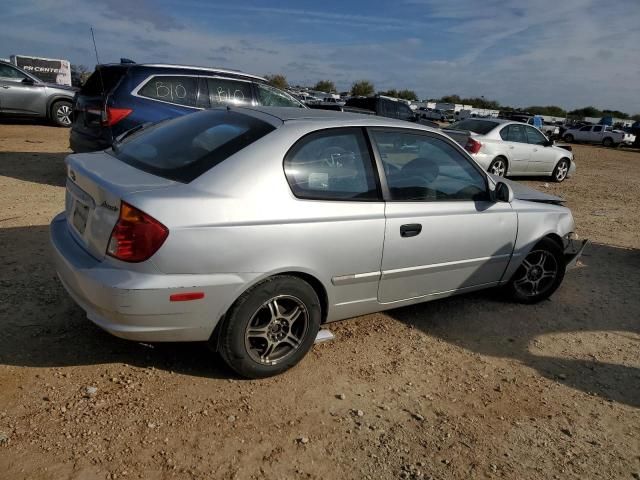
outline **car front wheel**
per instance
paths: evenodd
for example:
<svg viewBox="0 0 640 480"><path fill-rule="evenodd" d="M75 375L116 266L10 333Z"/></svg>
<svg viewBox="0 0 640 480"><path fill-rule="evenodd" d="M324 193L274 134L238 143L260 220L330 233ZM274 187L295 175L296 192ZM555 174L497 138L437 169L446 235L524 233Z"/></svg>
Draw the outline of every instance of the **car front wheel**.
<svg viewBox="0 0 640 480"><path fill-rule="evenodd" d="M573 135L569 134L568 134L564 136L564 140L567 142L573 142L574 140L574 139Z"/></svg>
<svg viewBox="0 0 640 480"><path fill-rule="evenodd" d="M57 126L64 127L70 127L72 123L72 106L71 102L62 100L63 101L58 101L53 104L51 110L51 117L53 121Z"/></svg>
<svg viewBox="0 0 640 480"><path fill-rule="evenodd" d="M565 159L561 159L556 166L553 171L552 176L554 181L559 183L564 181L568 174L570 166L569 160Z"/></svg>
<svg viewBox="0 0 640 480"><path fill-rule="evenodd" d="M284 275L270 278L250 289L238 299L222 321L218 342L218 349L222 357L229 366L241 376L249 378L264 378L284 372L298 363L313 345L320 327L321 311L319 299L313 288L306 282L296 277Z"/></svg>
<svg viewBox="0 0 640 480"><path fill-rule="evenodd" d="M553 240L549 238L544 238L529 252L506 286L509 296L517 302L530 304L538 302L551 296L560 285L564 277L566 265L561 247Z"/></svg>

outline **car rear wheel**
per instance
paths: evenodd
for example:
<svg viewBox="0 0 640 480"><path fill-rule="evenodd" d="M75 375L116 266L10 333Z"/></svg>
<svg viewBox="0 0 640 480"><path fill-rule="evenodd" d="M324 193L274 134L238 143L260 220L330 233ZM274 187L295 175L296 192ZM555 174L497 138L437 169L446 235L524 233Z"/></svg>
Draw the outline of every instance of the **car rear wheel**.
<svg viewBox="0 0 640 480"><path fill-rule="evenodd" d="M62 100L54 103L51 108L51 118L56 125L62 127L70 127L72 123L72 106L71 102Z"/></svg>
<svg viewBox="0 0 640 480"><path fill-rule="evenodd" d="M529 252L506 286L506 290L510 297L518 302L531 304L545 299L552 295L560 285L564 277L566 265L561 247L553 240L549 238L544 238Z"/></svg>
<svg viewBox="0 0 640 480"><path fill-rule="evenodd" d="M612 138L608 137L607 137L605 138L604 138L602 143L604 147L609 147L613 146L613 142Z"/></svg>
<svg viewBox="0 0 640 480"><path fill-rule="evenodd" d="M569 161L566 159L561 159L556 166L553 171L552 176L554 181L559 183L564 181L567 177L570 165Z"/></svg>
<svg viewBox="0 0 640 480"><path fill-rule="evenodd" d="M505 159L500 156L492 161L488 169L488 172L496 176L505 177L507 172L507 163Z"/></svg>
<svg viewBox="0 0 640 480"><path fill-rule="evenodd" d="M266 280L247 291L238 299L223 320L219 334L218 349L222 357L229 366L241 376L249 378L264 378L284 372L298 363L312 346L320 327L321 311L319 299L313 288L301 279L291 276L277 276Z"/></svg>
<svg viewBox="0 0 640 480"><path fill-rule="evenodd" d="M564 140L567 142L573 142L574 140L574 138L572 134L567 134L564 136Z"/></svg>

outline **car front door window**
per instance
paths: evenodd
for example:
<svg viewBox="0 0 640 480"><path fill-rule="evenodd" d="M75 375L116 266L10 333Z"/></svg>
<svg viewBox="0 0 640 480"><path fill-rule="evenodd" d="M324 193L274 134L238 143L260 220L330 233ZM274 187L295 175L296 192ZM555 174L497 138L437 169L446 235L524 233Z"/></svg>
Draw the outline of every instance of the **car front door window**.
<svg viewBox="0 0 640 480"><path fill-rule="evenodd" d="M0 65L0 78L10 80L17 81L21 81L28 77L17 69L12 67L8 65Z"/></svg>
<svg viewBox="0 0 640 480"><path fill-rule="evenodd" d="M378 302L385 303L498 282L508 263L515 238L517 219L509 203L492 202L489 198L485 176L459 148L441 136L397 129L371 129L370 134L374 148L378 154L389 194L386 209L386 230Z"/></svg>
<svg viewBox="0 0 640 480"><path fill-rule="evenodd" d="M542 146L546 144L547 140L541 132L536 129L532 127L526 127L526 131L528 142L529 144L538 145Z"/></svg>

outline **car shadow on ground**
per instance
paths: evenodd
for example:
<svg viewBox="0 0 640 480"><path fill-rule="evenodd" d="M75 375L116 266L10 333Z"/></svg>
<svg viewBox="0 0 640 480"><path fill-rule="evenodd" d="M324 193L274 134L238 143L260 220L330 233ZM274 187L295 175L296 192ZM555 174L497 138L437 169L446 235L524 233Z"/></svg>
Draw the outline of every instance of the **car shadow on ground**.
<svg viewBox="0 0 640 480"><path fill-rule="evenodd" d="M547 336L586 332L608 332L607 352L616 350L616 341L636 343L640 328L637 316L640 311L640 251L594 244L584 257L582 266L568 273L563 284L550 300L536 305L519 305L504 301L494 291L475 293L389 311L388 315L427 334L481 355L512 359L536 370L539 374L582 391L640 408L640 368L598 360L601 351L589 351L586 347L542 354L533 347ZM47 226L0 228L0 243L5 254L0 260L0 324L4 331L0 338L0 364L27 367L59 367L104 364L126 364L139 367L151 367L184 374L212 378L236 378L235 374L203 344L146 344L118 339L95 327L69 297L57 279L51 260Z"/></svg>
<svg viewBox="0 0 640 480"><path fill-rule="evenodd" d="M640 323L637 318L640 311L640 250L596 244L590 246L577 269L568 272L560 289L548 300L535 305L518 305L503 299L500 292L495 290L476 293L389 311L388 315L425 333L480 355L512 359L537 371L540 375L581 391L635 407L640 407L640 368L633 365L610 362L599 359L602 355L622 350L622 344L626 344L628 351L626 358L635 358L639 347ZM607 336L605 352L599 342L590 342L589 333ZM545 351L550 346L554 349L552 353Z"/></svg>
<svg viewBox="0 0 640 480"><path fill-rule="evenodd" d="M52 153L42 152L4 152L0 151L0 176L8 177L23 181L55 186L64 187L66 180L66 172L64 160L69 153L67 152Z"/></svg>
<svg viewBox="0 0 640 480"><path fill-rule="evenodd" d="M161 343L152 345L120 339L110 335L91 323L80 308L72 301L60 283L52 264L48 226L0 228L0 244L6 254L0 258L0 322L3 332L0 336L0 364L33 367L59 367L102 364L125 364L142 368L151 367L173 372L210 378L237 378L219 356L209 350L205 343Z"/></svg>

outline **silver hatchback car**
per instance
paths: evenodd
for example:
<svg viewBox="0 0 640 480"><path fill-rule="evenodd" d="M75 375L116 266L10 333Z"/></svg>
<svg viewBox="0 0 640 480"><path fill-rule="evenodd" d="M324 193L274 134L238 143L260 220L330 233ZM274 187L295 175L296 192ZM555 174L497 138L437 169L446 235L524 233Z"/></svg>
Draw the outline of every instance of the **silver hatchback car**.
<svg viewBox="0 0 640 480"><path fill-rule="evenodd" d="M576 240L572 215L558 198L486 174L458 144L434 128L384 118L328 111L290 108L226 108L195 113L136 131L103 152L71 155L67 158L66 210L51 221L51 235L57 272L66 289L93 322L116 336L139 341L207 341L239 375L256 378L277 374L295 365L309 351L323 323L499 285L513 299L530 304L550 296L562 282L567 264L577 258L585 244Z"/></svg>

